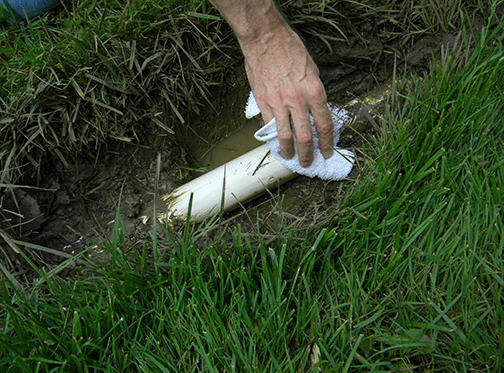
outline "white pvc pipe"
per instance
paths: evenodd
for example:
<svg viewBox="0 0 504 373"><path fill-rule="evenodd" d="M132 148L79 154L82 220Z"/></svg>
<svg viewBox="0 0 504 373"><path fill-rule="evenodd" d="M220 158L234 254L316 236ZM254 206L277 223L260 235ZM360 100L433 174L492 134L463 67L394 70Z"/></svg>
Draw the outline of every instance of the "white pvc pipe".
<svg viewBox="0 0 504 373"><path fill-rule="evenodd" d="M229 211L245 203L262 194L274 186L280 185L292 179L298 175L283 165L271 155L267 144L263 144L257 148L207 173L176 189L171 193L161 198L166 202L167 209L158 215L159 220L170 222L176 219L187 220L189 206L192 195L191 220L198 222L224 211ZM389 84L384 84L370 91L362 100L366 104L359 110L368 112L390 94ZM360 102L358 99L346 106L352 106ZM148 220L148 216L142 216L144 223Z"/></svg>
<svg viewBox="0 0 504 373"><path fill-rule="evenodd" d="M221 212L229 211L265 192L269 189L294 178L298 175L287 168L271 155L267 143L175 189L172 193L162 197L167 204L167 211L158 215L159 220L171 222L175 219L186 220L189 212L189 204L192 196L190 220L198 222Z"/></svg>

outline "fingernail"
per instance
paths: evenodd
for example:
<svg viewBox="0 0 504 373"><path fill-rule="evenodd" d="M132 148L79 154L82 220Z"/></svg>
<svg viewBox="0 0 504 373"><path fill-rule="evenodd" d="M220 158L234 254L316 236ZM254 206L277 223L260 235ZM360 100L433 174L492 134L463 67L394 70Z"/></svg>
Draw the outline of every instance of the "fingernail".
<svg viewBox="0 0 504 373"><path fill-rule="evenodd" d="M301 167L305 168L310 166L311 165L313 160L309 160L311 161L306 161L300 162Z"/></svg>
<svg viewBox="0 0 504 373"><path fill-rule="evenodd" d="M294 153L293 153L286 155L282 155L283 158L287 160L289 160L293 158L294 157Z"/></svg>
<svg viewBox="0 0 504 373"><path fill-rule="evenodd" d="M327 159L331 158L334 152L332 148L326 151L324 151L323 156L326 160Z"/></svg>

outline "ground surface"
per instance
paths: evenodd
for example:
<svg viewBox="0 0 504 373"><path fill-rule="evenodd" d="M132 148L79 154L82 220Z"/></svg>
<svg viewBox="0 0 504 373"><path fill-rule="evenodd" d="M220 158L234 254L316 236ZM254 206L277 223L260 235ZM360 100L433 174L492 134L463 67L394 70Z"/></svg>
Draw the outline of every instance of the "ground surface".
<svg viewBox="0 0 504 373"><path fill-rule="evenodd" d="M199 168L198 157L227 135L246 123L243 112L249 90L242 65L239 60L221 88L214 92L212 106L208 105L188 119L187 133L168 134L158 128L147 127L144 143L111 143L98 160L91 161L89 156L76 157L71 164L65 165L55 157L42 170L40 188L16 192L23 214L33 221L14 233L20 239L69 253L77 253L89 244L88 240L97 241L110 237L118 208L127 233L133 236L143 229L138 217L148 211L154 195L157 154L161 155L159 194L165 194L199 174L190 170ZM378 39L368 37L365 42L355 37L346 42L332 42L333 54L327 53L327 46L317 39L307 43L320 69L330 102L342 105L356 98L364 100L373 88L378 87L378 97L391 85L395 65L396 73L425 71L435 55L439 53L441 46L455 41L454 34L426 35L409 47L381 44ZM262 216L271 216L270 209L279 207L276 201L286 198L291 206L288 211L291 218L309 223L320 209L330 208L335 202L331 195L339 183L298 177L281 188L277 200L266 197L247 204L246 209L267 205ZM363 138L371 139L377 122L368 118L378 118L386 100L377 105L372 101L350 108L357 118L343 134L339 146L358 149ZM247 224L251 218L236 213L227 217L231 223ZM277 228L265 218L262 224L266 233ZM350 177L359 173L356 168ZM52 258L44 258L51 263Z"/></svg>

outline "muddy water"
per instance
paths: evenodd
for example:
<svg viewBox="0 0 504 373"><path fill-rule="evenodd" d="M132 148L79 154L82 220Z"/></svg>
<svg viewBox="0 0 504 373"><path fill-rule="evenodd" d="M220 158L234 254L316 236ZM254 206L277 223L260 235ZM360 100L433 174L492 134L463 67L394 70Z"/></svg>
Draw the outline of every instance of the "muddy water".
<svg viewBox="0 0 504 373"><path fill-rule="evenodd" d="M194 154L201 166L211 170L234 159L263 144L263 143L255 139L254 134L262 125L262 121L258 116L247 121L244 126L233 132L209 149L202 147L195 149Z"/></svg>

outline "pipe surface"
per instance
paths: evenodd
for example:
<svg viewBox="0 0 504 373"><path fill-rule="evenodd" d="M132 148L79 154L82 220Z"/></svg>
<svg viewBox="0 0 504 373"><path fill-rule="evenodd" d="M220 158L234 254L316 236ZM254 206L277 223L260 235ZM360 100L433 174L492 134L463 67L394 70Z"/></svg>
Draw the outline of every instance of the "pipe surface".
<svg viewBox="0 0 504 373"><path fill-rule="evenodd" d="M158 215L158 220L170 222L176 219L187 219L189 212L189 205L191 201L190 220L199 222L218 213L230 211L241 204L245 203L262 194L269 189L292 179L298 175L279 162L271 153L267 144L264 144L251 151L181 186L162 198L167 204L167 212Z"/></svg>

